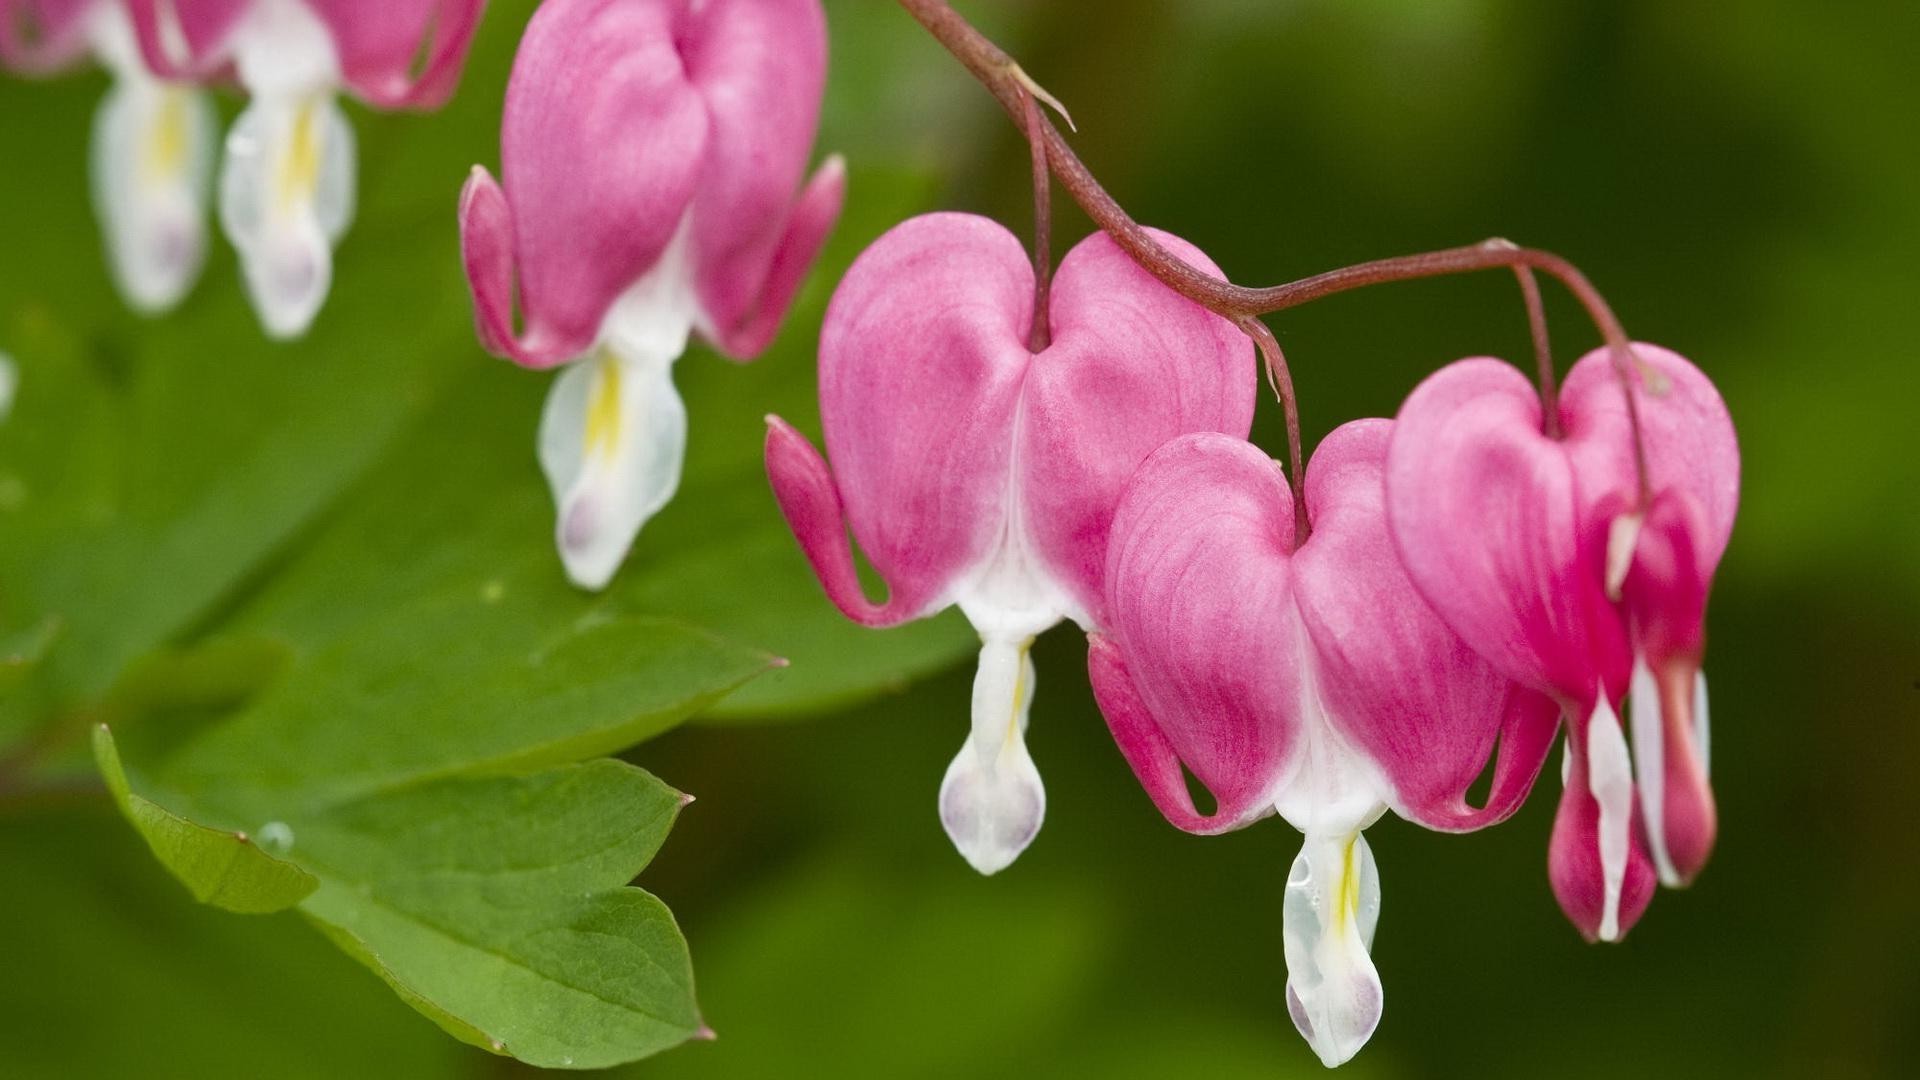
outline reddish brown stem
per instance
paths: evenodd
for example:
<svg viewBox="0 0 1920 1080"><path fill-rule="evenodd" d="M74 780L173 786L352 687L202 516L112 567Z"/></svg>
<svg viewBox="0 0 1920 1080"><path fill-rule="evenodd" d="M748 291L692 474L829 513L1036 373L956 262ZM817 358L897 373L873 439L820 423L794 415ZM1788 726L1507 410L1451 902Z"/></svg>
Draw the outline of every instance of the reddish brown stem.
<svg viewBox="0 0 1920 1080"><path fill-rule="evenodd" d="M1034 303L1028 342L1029 351L1038 354L1050 345L1050 291L1051 269L1050 204L1051 175L1045 146L1040 136L1042 117L1033 93L1022 92L1024 131L1028 136L1032 155L1034 214L1033 265L1035 282Z"/></svg>
<svg viewBox="0 0 1920 1080"><path fill-rule="evenodd" d="M1525 268L1515 268L1515 273L1522 295L1527 315L1536 364L1544 431L1549 437L1557 439L1561 434L1561 423L1557 401L1557 381L1552 359L1550 337L1542 299L1537 280L1532 270Z"/></svg>
<svg viewBox="0 0 1920 1080"><path fill-rule="evenodd" d="M1634 445L1640 500L1644 504L1649 494L1630 340L1604 298L1577 268L1556 254L1495 241L1362 263L1283 284L1257 289L1237 285L1188 264L1161 246L1105 191L1050 121L1037 117L1050 168L1075 202L1141 266L1178 293L1233 321L1281 311L1345 291L1380 284L1499 268L1546 273L1560 282L1583 307L1610 348L1625 399ZM1027 78L1016 62L942 0L898 0L903 7L979 80L1020 124L1027 108Z"/></svg>
<svg viewBox="0 0 1920 1080"><path fill-rule="evenodd" d="M1305 496L1304 476L1305 464L1296 394L1288 364L1274 334L1259 318L1248 316L1236 320L1239 328L1253 340L1262 358L1269 383L1282 408L1287 437L1288 457L1287 469L1293 491L1296 549L1305 543L1311 531Z"/></svg>

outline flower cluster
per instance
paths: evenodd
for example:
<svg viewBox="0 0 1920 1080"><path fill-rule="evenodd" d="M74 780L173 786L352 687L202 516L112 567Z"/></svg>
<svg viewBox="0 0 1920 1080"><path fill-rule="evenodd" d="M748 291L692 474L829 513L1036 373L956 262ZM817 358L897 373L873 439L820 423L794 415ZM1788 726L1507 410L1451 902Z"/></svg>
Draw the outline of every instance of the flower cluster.
<svg viewBox="0 0 1920 1080"><path fill-rule="evenodd" d="M1550 877L1565 912L1589 939L1617 940L1643 911L1655 879L1682 885L1701 867L1713 840L1714 810L1706 779L1706 692L1700 669L1705 593L1732 526L1739 457L1726 409L1706 377L1680 356L1647 344L1600 350L1575 364L1550 418L1520 372L1494 359L1462 360L1414 390L1397 418L1351 421L1323 440L1296 492L1277 463L1246 441L1253 409L1253 348L1232 324L1157 282L1101 233L1066 257L1051 295L1051 344L1035 353L1022 338L1041 292L1014 237L980 217L937 213L896 226L859 258L833 295L820 341L820 400L830 465L790 425L771 417L765 457L775 495L830 598L852 620L883 627L958 606L982 637L968 738L938 791L941 822L964 857L983 874L1003 869L1035 838L1046 797L1023 739L1033 695L1032 637L1066 618L1088 632L1091 685L1121 752L1168 821L1195 834L1233 830L1276 812L1305 837L1285 887L1282 924L1291 1017L1327 1065L1344 1062L1371 1036L1383 994L1369 951L1380 906L1379 875L1361 831L1388 811L1433 830L1461 832L1501 822L1521 806L1564 724L1567 780L1551 844ZM854 569L849 530L889 591L883 603L867 598ZM1212 263L1177 238L1153 238L1186 264L1213 273ZM1466 792L1491 765L1491 792L1475 807ZM1189 775L1212 794L1212 812L1195 809ZM1631 716L1631 751L1617 715Z"/></svg>
<svg viewBox="0 0 1920 1080"><path fill-rule="evenodd" d="M1291 407L1292 475L1248 441L1256 405L1256 343L1278 352L1255 317L1286 305L1228 283L1193 245L1127 220L1044 122L1031 80L941 3L901 1L1023 116L1035 153L1039 239L1032 259L1009 231L977 215L937 212L896 225L858 257L832 295L819 339L819 388L825 455L786 421L769 416L764 457L774 496L832 603L857 623L883 628L957 607L981 638L967 736L938 788L938 816L959 853L983 875L1006 869L1038 835L1048 800L1025 737L1035 692L1034 638L1065 620L1086 633L1091 688L1121 755L1168 822L1191 833L1223 833L1276 814L1303 834L1281 901L1287 1009L1328 1066L1350 1059L1379 1023L1384 993L1370 952L1380 908L1380 876L1362 831L1388 812L1437 832L1474 831L1512 816L1563 738L1563 789L1550 843L1549 878L1563 911L1589 940L1618 941L1644 912L1656 884L1683 886L1701 870L1715 839L1703 657L1706 599L1738 508L1739 452L1728 410L1707 377L1675 352L1628 341L1594 295L1583 295L1609 343L1576 363L1556 393L1541 331L1542 387L1496 359L1459 360L1421 382L1395 416L1341 425L1302 464ZM476 166L458 199L461 250L481 345L527 369L557 369L539 427L538 454L557 505L556 547L572 582L600 589L679 485L688 418L671 373L693 334L743 361L766 349L841 209L846 173L835 156L807 175L823 92L828 38L819 0L545 0L527 27L506 89L498 179ZM354 197L354 137L334 98L343 89L375 108L433 108L451 94L484 0L0 0L0 62L41 73L92 53L116 78L94 128L94 184L116 279L136 307L164 309L188 289L202 262L213 118L199 85L234 78L252 98L226 137L219 212L268 331L299 335L322 305ZM1102 226L1050 271L1045 210L1050 162ZM1404 272L1563 265L1485 244L1408 260ZM887 592L871 600L856 568L856 543ZM1353 269L1352 282L1391 280L1390 260ZM0 357L0 418L13 394L13 368Z"/></svg>
<svg viewBox="0 0 1920 1080"><path fill-rule="evenodd" d="M307 330L331 288L333 248L351 221L355 198L355 149L352 129L334 99L342 89L377 109L435 109L451 96L485 0L0 0L0 62L27 74L54 71L90 53L114 74L114 86L95 119L91 168L95 198L116 282L132 306L148 312L170 309L191 286L204 262L206 201L213 179L215 118L202 86L235 82L251 99L227 133L217 180L221 227L238 252L250 298L268 334L294 338Z"/></svg>

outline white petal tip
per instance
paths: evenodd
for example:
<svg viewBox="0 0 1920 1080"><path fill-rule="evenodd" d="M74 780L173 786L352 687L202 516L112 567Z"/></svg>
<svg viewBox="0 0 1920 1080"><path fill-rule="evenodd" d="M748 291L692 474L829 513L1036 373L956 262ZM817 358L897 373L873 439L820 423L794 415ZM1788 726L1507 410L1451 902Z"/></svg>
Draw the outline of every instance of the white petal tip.
<svg viewBox="0 0 1920 1080"><path fill-rule="evenodd" d="M1605 593L1610 600L1617 602L1621 599L1625 579L1631 568L1633 557L1644 520L1644 513L1636 511L1618 515L1610 522L1605 559Z"/></svg>
<svg viewBox="0 0 1920 1080"><path fill-rule="evenodd" d="M1012 744L990 762L984 762L970 741L952 761L939 792L939 809L943 827L961 855L982 875L992 875L1009 866L1034 839L1044 819L1045 793L1038 772L1022 744Z"/></svg>
<svg viewBox="0 0 1920 1080"><path fill-rule="evenodd" d="M1290 871L1283 906L1283 937L1288 971L1287 1006L1294 1024L1324 1065L1332 1069L1348 1061L1369 1041L1383 1014L1383 989L1368 951L1379 912L1379 877L1366 841L1356 833L1347 837L1310 835Z"/></svg>

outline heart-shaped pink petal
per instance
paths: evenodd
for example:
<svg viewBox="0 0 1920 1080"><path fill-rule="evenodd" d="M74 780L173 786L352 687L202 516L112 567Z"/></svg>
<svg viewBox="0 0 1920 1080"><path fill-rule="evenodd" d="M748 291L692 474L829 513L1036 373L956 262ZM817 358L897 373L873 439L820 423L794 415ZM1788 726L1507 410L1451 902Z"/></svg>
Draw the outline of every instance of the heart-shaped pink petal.
<svg viewBox="0 0 1920 1080"><path fill-rule="evenodd" d="M1559 707L1546 696L1515 684L1478 656L1427 606L1404 571L1387 529L1383 480L1392 421L1376 419L1351 422L1331 433L1314 452L1305 486L1314 533L1293 558L1296 600L1312 644L1317 691L1333 724L1380 767L1392 787L1391 806L1402 815L1432 828L1461 832L1502 821L1523 802L1547 755L1559 720ZM1464 796L1492 755L1497 738L1500 750L1490 793L1483 807L1471 807Z"/></svg>

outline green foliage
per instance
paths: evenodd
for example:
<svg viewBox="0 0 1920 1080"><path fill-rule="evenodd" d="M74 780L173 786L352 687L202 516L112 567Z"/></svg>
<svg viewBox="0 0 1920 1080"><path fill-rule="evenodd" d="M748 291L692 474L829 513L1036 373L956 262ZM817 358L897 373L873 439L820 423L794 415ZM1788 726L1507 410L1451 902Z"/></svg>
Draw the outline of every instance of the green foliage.
<svg viewBox="0 0 1920 1080"><path fill-rule="evenodd" d="M237 913L256 914L279 911L298 903L318 886L315 878L299 867L261 850L245 832L220 830L193 822L131 791L116 747L106 724L94 731L93 746L99 767L120 810L141 834L155 855L200 901Z"/></svg>
<svg viewBox="0 0 1920 1080"><path fill-rule="evenodd" d="M715 708L760 675L766 683L723 707L730 720L805 715L895 688L967 651L965 626L947 618L876 639L827 605L770 498L760 464L763 414L813 416L813 344L827 287L862 243L921 200L926 185L906 171L856 170L858 201L776 348L754 366L725 365L697 347L678 370L693 437L679 500L646 531L611 589L591 596L567 585L552 549L552 505L532 452L541 401L550 379L485 357L474 343L452 213L461 176L475 160L493 161L506 67L528 4L492 10L457 105L433 119L359 113L362 200L325 312L301 342L268 344L243 299L232 258L218 252L188 302L161 320L134 319L109 290L84 195L84 132L102 80L0 85L0 142L33 168L0 173L0 206L35 210L9 216L0 274L0 341L21 369L16 407L0 431L0 790L82 784L87 741L112 797L160 862L200 901L238 913L297 909L409 1003L460 1039L537 1064L590 1067L635 1060L700 1033L687 945L663 903L626 884L647 865L671 828L679 797L637 767L601 760Z"/></svg>

